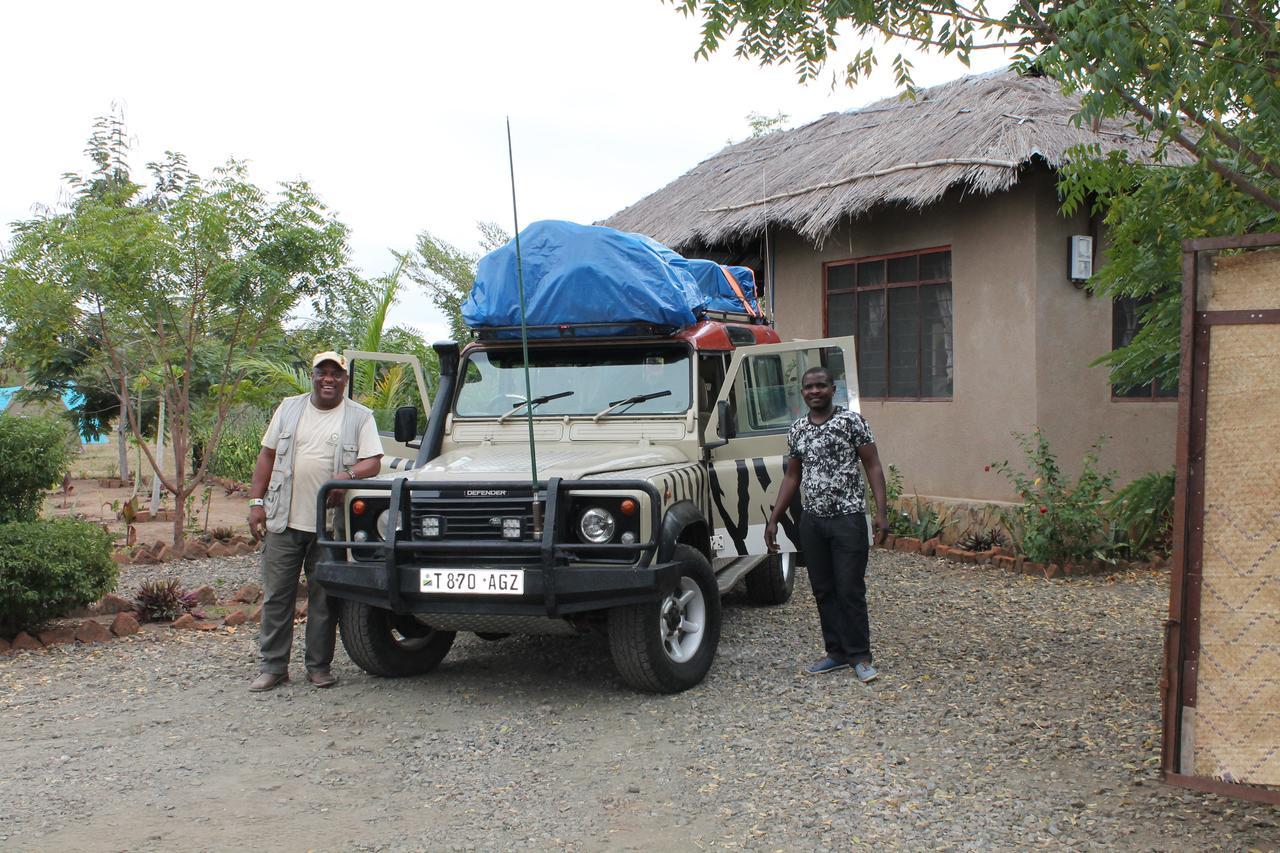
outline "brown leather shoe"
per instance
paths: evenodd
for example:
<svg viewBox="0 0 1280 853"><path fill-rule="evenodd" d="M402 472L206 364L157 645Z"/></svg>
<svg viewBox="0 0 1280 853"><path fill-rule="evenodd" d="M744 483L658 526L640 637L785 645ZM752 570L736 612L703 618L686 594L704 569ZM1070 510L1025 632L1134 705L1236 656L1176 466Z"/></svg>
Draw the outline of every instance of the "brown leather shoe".
<svg viewBox="0 0 1280 853"><path fill-rule="evenodd" d="M338 684L338 677L327 670L322 671L318 670L316 671L308 671L307 676L307 680L314 686L318 688L328 688Z"/></svg>
<svg viewBox="0 0 1280 853"><path fill-rule="evenodd" d="M249 686L249 691L254 692L262 692L269 691L281 685L289 683L289 677L287 673L275 673L261 672Z"/></svg>

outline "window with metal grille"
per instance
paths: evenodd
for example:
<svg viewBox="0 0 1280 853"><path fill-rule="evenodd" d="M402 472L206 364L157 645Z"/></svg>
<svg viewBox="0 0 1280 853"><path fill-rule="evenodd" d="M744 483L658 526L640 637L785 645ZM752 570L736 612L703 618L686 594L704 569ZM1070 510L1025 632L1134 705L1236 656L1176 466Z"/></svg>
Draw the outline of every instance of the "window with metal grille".
<svg viewBox="0 0 1280 853"><path fill-rule="evenodd" d="M950 248L940 247L911 252L824 263L824 326L827 336L856 335L859 391L862 398L924 400L951 399L953 384L953 321Z"/></svg>

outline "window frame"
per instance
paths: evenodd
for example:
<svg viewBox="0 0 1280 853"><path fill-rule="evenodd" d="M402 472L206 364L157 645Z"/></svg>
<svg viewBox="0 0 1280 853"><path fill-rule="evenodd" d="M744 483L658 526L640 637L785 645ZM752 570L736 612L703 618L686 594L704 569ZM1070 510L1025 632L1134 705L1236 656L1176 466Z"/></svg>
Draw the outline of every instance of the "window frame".
<svg viewBox="0 0 1280 853"><path fill-rule="evenodd" d="M861 364L860 358L862 350L861 338L857 334L858 293L879 291L884 292L886 315L885 342L885 395L861 394L861 400L893 402L950 402L954 400L955 339L954 274L944 279L917 279L907 282L888 282L888 261L905 257L917 257L945 252L954 257L952 245L944 244L918 249L822 262L822 329L825 336L832 335L829 325L829 304L831 295L852 294L854 307L854 323L853 334L855 338L857 365ZM920 287L942 285L951 287L952 303L952 343L950 355L952 360L952 393L947 396L895 395L890 393L890 363L891 349L888 313L888 293L889 289L914 288L919 294ZM885 281L880 285L858 286L858 265L881 261L885 263ZM833 289L830 286L830 269L849 265L854 269L852 286ZM917 366L921 371L924 365L923 334L917 329ZM923 377L918 377L918 388L923 386ZM919 268L917 259L917 277Z"/></svg>
<svg viewBox="0 0 1280 853"><path fill-rule="evenodd" d="M1117 394L1116 385L1108 379L1110 401L1116 403L1163 403L1176 402L1179 397L1177 388L1172 389L1172 393L1159 394L1160 384L1155 381L1151 381L1149 394L1141 396L1129 396ZM1142 330L1141 321L1136 312L1140 311L1143 306L1151 302L1151 296L1145 297L1116 297L1111 300L1112 326L1112 352L1127 344L1117 345L1115 340L1116 318L1122 300L1134 303L1135 317L1134 337Z"/></svg>

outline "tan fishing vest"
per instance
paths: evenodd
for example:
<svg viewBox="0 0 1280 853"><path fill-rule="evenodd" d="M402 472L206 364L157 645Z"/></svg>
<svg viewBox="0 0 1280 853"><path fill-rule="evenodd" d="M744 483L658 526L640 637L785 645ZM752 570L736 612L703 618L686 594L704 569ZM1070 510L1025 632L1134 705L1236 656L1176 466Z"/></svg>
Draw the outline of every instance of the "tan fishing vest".
<svg viewBox="0 0 1280 853"><path fill-rule="evenodd" d="M280 405L280 434L276 449L275 461L264 499L264 507L267 518L267 531L281 534L287 528L292 498L294 459L293 452L295 432L311 395L309 393L286 398ZM365 420L373 417L373 411L349 398L344 401L344 410L339 442L335 448L333 468L334 473L356 464L357 460L359 431Z"/></svg>

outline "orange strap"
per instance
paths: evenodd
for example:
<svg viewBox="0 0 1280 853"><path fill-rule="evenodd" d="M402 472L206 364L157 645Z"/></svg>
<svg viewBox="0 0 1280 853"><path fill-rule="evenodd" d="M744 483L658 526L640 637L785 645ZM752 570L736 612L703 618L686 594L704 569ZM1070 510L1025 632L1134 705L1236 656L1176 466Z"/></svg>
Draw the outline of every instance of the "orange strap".
<svg viewBox="0 0 1280 853"><path fill-rule="evenodd" d="M721 265L720 269L732 288L737 297L741 302L749 316L754 317L759 317L757 310L753 308L744 293L738 281L725 266Z"/></svg>

